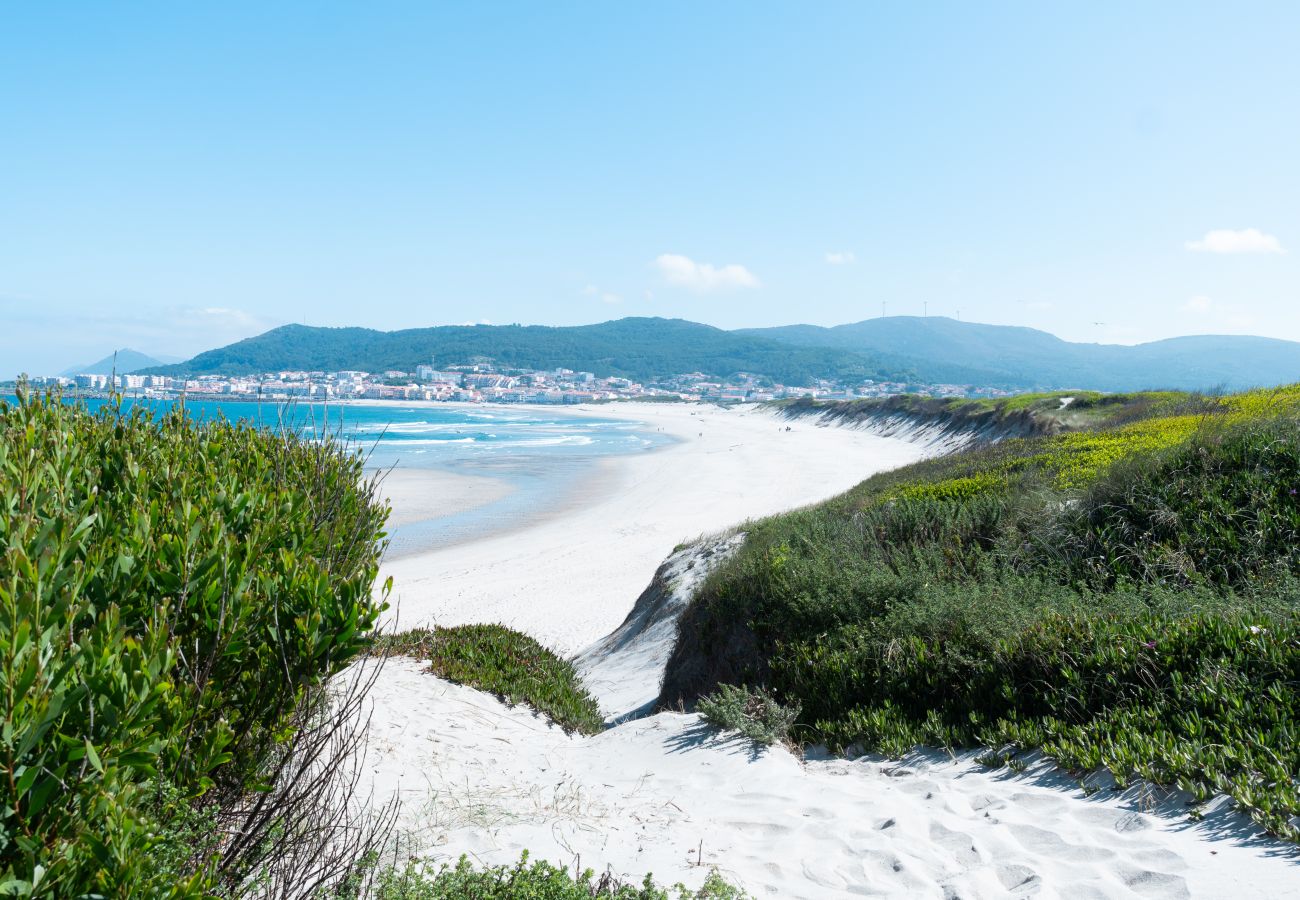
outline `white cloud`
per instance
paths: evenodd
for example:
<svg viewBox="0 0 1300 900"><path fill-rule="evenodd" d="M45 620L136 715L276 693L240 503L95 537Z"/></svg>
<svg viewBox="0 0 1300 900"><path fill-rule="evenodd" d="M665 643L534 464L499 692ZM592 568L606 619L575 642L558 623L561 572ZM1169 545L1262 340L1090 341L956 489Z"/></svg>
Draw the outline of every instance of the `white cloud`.
<svg viewBox="0 0 1300 900"><path fill-rule="evenodd" d="M1208 231L1202 239L1185 242L1186 249L1195 252L1204 252L1220 254L1261 253L1285 253L1277 237L1262 232L1254 228L1247 228L1242 230L1220 229Z"/></svg>
<svg viewBox="0 0 1300 900"><path fill-rule="evenodd" d="M832 265L845 265L855 263L855 255L849 251L831 251L824 254L825 262Z"/></svg>
<svg viewBox="0 0 1300 900"><path fill-rule="evenodd" d="M1213 300L1207 296L1202 295L1198 295L1189 299L1182 307L1183 311L1198 313L1206 313L1210 311L1213 306Z"/></svg>
<svg viewBox="0 0 1300 900"><path fill-rule="evenodd" d="M682 287L700 293L739 288L756 288L761 286L759 279L744 266L737 264L730 264L719 267L706 263L698 263L683 255L671 254L662 254L655 259L654 264L669 284Z"/></svg>

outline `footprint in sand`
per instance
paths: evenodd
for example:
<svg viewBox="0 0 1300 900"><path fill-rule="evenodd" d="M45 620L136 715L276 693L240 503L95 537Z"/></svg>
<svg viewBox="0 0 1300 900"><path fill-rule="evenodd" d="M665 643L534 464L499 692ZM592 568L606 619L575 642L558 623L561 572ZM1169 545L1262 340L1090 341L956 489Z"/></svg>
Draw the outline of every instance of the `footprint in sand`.
<svg viewBox="0 0 1300 900"><path fill-rule="evenodd" d="M953 830L939 823L932 823L929 832L931 842L950 854L956 863L964 868L983 861L981 852L975 844L971 835L964 832Z"/></svg>
<svg viewBox="0 0 1300 900"><path fill-rule="evenodd" d="M1013 897L1019 898L1033 896L1039 893L1043 885L1042 877L1034 870L1027 866L1015 864L1010 864L995 867L995 873L1002 887Z"/></svg>
<svg viewBox="0 0 1300 900"><path fill-rule="evenodd" d="M1085 861L1092 863L1115 857L1115 852L1107 848L1086 846L1069 843L1054 832L1031 825L1019 824L1011 824L1006 827L1016 841L1028 851L1061 859Z"/></svg>
<svg viewBox="0 0 1300 900"><path fill-rule="evenodd" d="M988 810L996 810L1005 808L1007 804L1004 800L988 795L981 795L972 796L969 802L972 810L976 812L982 812Z"/></svg>
<svg viewBox="0 0 1300 900"><path fill-rule="evenodd" d="M1143 869L1132 869L1125 867L1116 867L1115 872L1126 886L1142 897L1160 898L1160 900L1180 900L1191 896L1186 880L1179 875Z"/></svg>
<svg viewBox="0 0 1300 900"><path fill-rule="evenodd" d="M793 831L791 827L775 823L763 822L728 821L722 824L728 829L747 836L771 839L779 839L787 836Z"/></svg>

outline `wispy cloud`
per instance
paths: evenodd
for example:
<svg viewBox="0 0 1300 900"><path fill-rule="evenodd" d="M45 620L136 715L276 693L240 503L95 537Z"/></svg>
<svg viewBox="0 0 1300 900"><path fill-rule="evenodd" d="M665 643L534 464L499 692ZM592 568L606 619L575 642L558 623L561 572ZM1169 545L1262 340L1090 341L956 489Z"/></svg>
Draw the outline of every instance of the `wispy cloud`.
<svg viewBox="0 0 1300 900"><path fill-rule="evenodd" d="M1210 297L1202 295L1192 296L1182 307L1182 310L1186 312L1199 313L1209 312L1213 307L1213 302Z"/></svg>
<svg viewBox="0 0 1300 900"><path fill-rule="evenodd" d="M623 297L615 293L602 290L593 284L589 284L580 292L585 296L590 297L608 305L620 305L623 301Z"/></svg>
<svg viewBox="0 0 1300 900"><path fill-rule="evenodd" d="M856 260L854 253L847 251L829 251L824 254L824 261L831 265L846 265L854 263Z"/></svg>
<svg viewBox="0 0 1300 900"><path fill-rule="evenodd" d="M1285 253L1278 238L1254 228L1248 228L1240 230L1220 229L1208 231L1200 240L1186 241L1185 246L1188 251L1222 254L1268 253Z"/></svg>
<svg viewBox="0 0 1300 900"><path fill-rule="evenodd" d="M699 263L683 255L671 254L662 254L655 259L654 263L666 281L672 285L686 288L698 293L707 293L715 291L742 288L756 288L761 286L759 279L743 265L733 264L716 267L708 263Z"/></svg>

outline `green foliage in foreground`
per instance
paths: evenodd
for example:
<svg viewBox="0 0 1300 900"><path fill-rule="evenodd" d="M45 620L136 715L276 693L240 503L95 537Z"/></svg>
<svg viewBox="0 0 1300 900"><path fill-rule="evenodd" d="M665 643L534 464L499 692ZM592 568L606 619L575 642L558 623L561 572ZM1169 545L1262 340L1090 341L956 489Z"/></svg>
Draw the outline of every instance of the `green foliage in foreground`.
<svg viewBox="0 0 1300 900"><path fill-rule="evenodd" d="M443 866L434 873L414 861L403 868L391 868L378 872L366 896L375 900L556 900L714 900L743 900L747 895L727 883L715 872L711 872L700 889L692 891L679 884L667 889L657 886L648 874L640 886L625 885L607 875L599 878L589 869L575 876L544 861L529 864L526 850L517 865L475 869L463 855L455 867Z"/></svg>
<svg viewBox="0 0 1300 900"><path fill-rule="evenodd" d="M449 628L420 629L375 638L375 649L412 656L429 661L432 674L494 694L511 704L524 703L544 714L567 731L593 735L603 729L603 720L597 703L583 687L571 662L561 658L528 636L499 625L468 625Z"/></svg>
<svg viewBox="0 0 1300 900"><path fill-rule="evenodd" d="M1136 776L1183 787L1199 799L1225 792L1270 831L1295 840L1300 806L1300 425L1293 390L1216 399L1227 414L1159 416L1106 431L1011 441L879 475L829 503L756 523L742 551L710 577L682 626L727 664L716 666L803 708L794 732L801 739L901 754L917 744L994 747L998 756L1038 747L1080 774L1105 767L1122 782ZM671 663L663 703L676 704Z"/></svg>
<svg viewBox="0 0 1300 900"><path fill-rule="evenodd" d="M196 424L179 407L159 420L108 408L97 414L49 397L0 405L0 845L0 893L21 896L173 896L201 894L241 878L213 856L175 863L180 850L159 835L175 820L263 788L270 763L291 734L290 717L306 693L358 654L380 608L371 598L386 508L362 479L361 460L334 443L313 443L221 421Z"/></svg>
<svg viewBox="0 0 1300 900"><path fill-rule="evenodd" d="M737 731L759 744L764 746L787 741L792 727L800 714L800 705L784 706L762 689L752 690L747 687L722 684L714 693L699 700L696 710L707 722L719 728Z"/></svg>

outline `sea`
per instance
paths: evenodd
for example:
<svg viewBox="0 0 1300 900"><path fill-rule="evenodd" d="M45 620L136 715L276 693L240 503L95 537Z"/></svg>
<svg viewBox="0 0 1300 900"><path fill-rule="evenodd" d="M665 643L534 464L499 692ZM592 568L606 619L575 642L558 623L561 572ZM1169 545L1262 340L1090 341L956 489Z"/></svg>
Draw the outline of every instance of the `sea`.
<svg viewBox="0 0 1300 900"><path fill-rule="evenodd" d="M329 434L365 457L367 470L379 476L391 469L424 469L503 480L510 489L503 497L470 509L439 514L432 502L430 519L404 522L389 529L389 558L426 551L501 532L565 501L584 480L594 476L602 458L653 451L673 439L643 423L615 418L566 415L563 408L448 404L431 407L391 402L371 404L330 404L187 400L186 408L197 421L215 418L253 422L273 430L290 429L311 440ZM124 410L140 404L159 416L177 401L124 398ZM110 401L86 399L78 401L95 411Z"/></svg>

